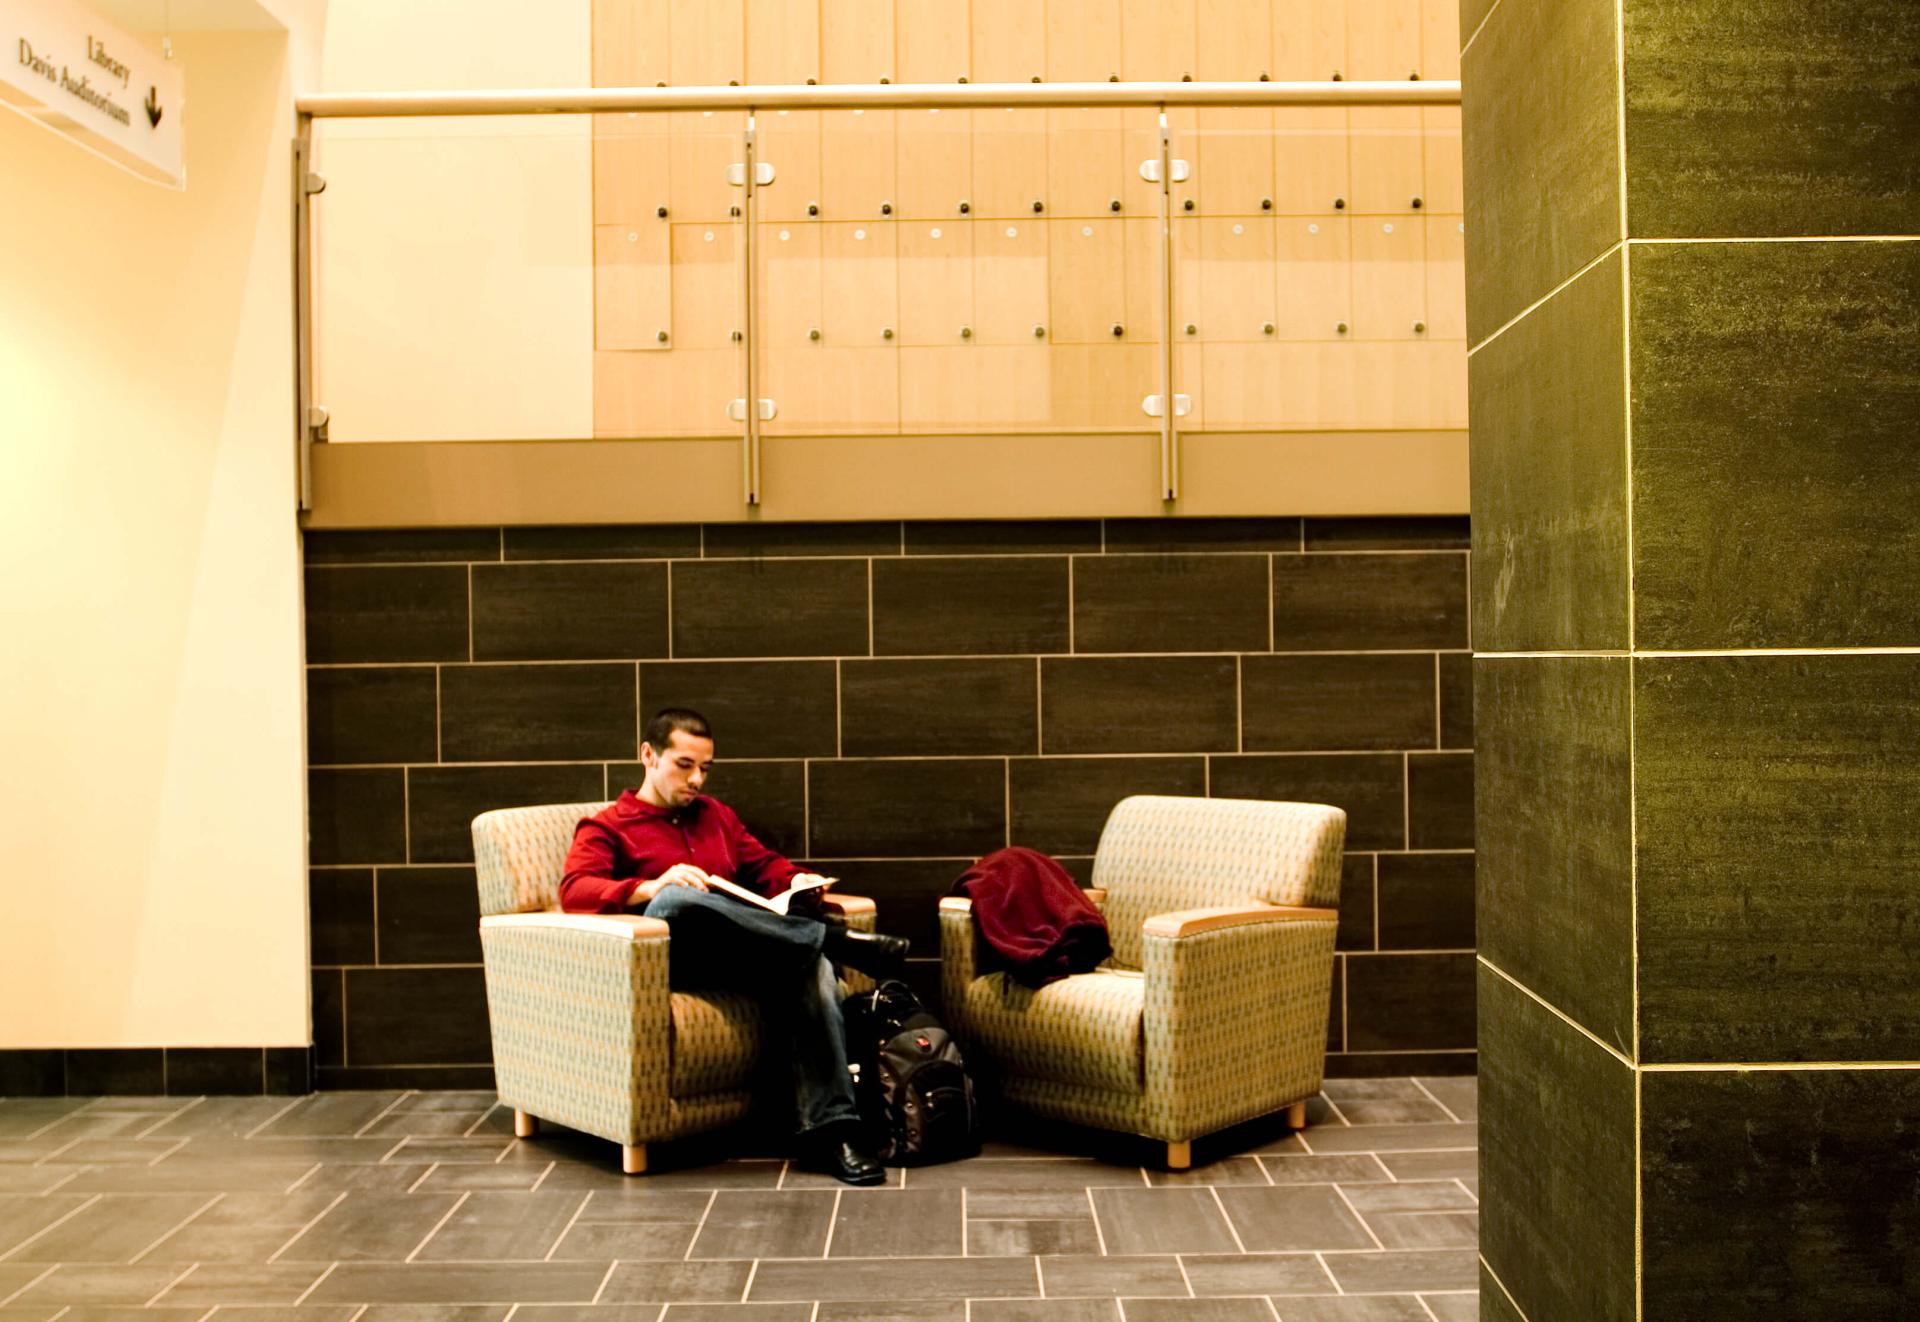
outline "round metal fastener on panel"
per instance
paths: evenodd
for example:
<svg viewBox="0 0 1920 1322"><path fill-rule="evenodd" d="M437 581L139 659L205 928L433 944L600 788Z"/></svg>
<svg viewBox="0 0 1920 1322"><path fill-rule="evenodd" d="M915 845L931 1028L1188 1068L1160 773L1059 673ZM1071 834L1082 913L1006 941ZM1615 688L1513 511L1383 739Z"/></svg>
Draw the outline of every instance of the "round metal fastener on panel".
<svg viewBox="0 0 1920 1322"><path fill-rule="evenodd" d="M817 328L810 328L808 335L809 340L817 342L821 339L821 331Z"/></svg>
<svg viewBox="0 0 1920 1322"><path fill-rule="evenodd" d="M1416 334L1425 334L1427 327L1425 321L1416 320L1412 325L1413 332Z"/></svg>
<svg viewBox="0 0 1920 1322"><path fill-rule="evenodd" d="M1040 214L1044 212L1044 203L1037 199L1032 202L1031 207L1032 211L1036 214Z"/></svg>
<svg viewBox="0 0 1920 1322"><path fill-rule="evenodd" d="M884 340L891 340L895 333L892 327L884 327L881 332L881 338Z"/></svg>
<svg viewBox="0 0 1920 1322"><path fill-rule="evenodd" d="M1274 323L1270 322L1266 322L1262 324L1262 334L1270 336L1274 334L1276 329Z"/></svg>
<svg viewBox="0 0 1920 1322"><path fill-rule="evenodd" d="M819 213L819 204L811 201L807 206L807 215L810 217L816 217Z"/></svg>
<svg viewBox="0 0 1920 1322"><path fill-rule="evenodd" d="M1183 203L1183 209L1190 212L1195 210L1196 204L1194 199L1188 198Z"/></svg>
<svg viewBox="0 0 1920 1322"><path fill-rule="evenodd" d="M1044 339L1046 335L1046 331L1044 326L1038 325L1033 326L1033 334L1036 339Z"/></svg>
<svg viewBox="0 0 1920 1322"><path fill-rule="evenodd" d="M1187 323L1184 328L1184 333L1189 336L1197 335L1197 325L1193 323Z"/></svg>
<svg viewBox="0 0 1920 1322"><path fill-rule="evenodd" d="M1415 210L1419 210L1423 208L1423 198L1416 196L1411 199L1411 208Z"/></svg>
<svg viewBox="0 0 1920 1322"><path fill-rule="evenodd" d="M1260 202L1260 207L1262 211L1272 211L1274 203L1272 197L1263 197Z"/></svg>
<svg viewBox="0 0 1920 1322"><path fill-rule="evenodd" d="M1110 328L1111 334L1115 337L1121 337L1124 333L1124 327L1118 323L1113 323Z"/></svg>
<svg viewBox="0 0 1920 1322"><path fill-rule="evenodd" d="M1336 197L1333 201L1333 206L1335 210L1344 210L1346 207L1346 199L1343 197Z"/></svg>
<svg viewBox="0 0 1920 1322"><path fill-rule="evenodd" d="M958 212L963 215L970 214L971 206L970 201L963 200L958 203Z"/></svg>
<svg viewBox="0 0 1920 1322"><path fill-rule="evenodd" d="M880 214L884 216L891 216L893 209L891 202L883 202L880 207Z"/></svg>
<svg viewBox="0 0 1920 1322"><path fill-rule="evenodd" d="M1349 327L1348 323L1344 321L1336 322L1336 334L1344 335L1348 333Z"/></svg>
<svg viewBox="0 0 1920 1322"><path fill-rule="evenodd" d="M656 332L656 338L657 342L664 343L668 342L669 338L669 333L663 329Z"/></svg>
<svg viewBox="0 0 1920 1322"><path fill-rule="evenodd" d="M971 326L961 326L959 333L961 339L970 339L973 333Z"/></svg>
<svg viewBox="0 0 1920 1322"><path fill-rule="evenodd" d="M663 219L667 218L669 214L668 207L661 205L656 208L656 216Z"/></svg>
<svg viewBox="0 0 1920 1322"><path fill-rule="evenodd" d="M1113 212L1120 212L1123 208L1122 201L1118 198L1112 198L1109 203L1109 209Z"/></svg>

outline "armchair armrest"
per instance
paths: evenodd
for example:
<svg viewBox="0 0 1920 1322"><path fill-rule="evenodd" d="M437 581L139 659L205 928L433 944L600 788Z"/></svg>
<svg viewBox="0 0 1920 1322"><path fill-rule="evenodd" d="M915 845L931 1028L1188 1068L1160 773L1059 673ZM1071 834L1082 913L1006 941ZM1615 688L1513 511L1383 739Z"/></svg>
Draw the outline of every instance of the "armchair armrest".
<svg viewBox="0 0 1920 1322"><path fill-rule="evenodd" d="M1150 916L1143 925L1143 936L1179 939L1227 927L1276 922L1309 921L1338 923L1338 912L1334 909L1294 906L1256 905L1209 907L1163 913Z"/></svg>
<svg viewBox="0 0 1920 1322"><path fill-rule="evenodd" d="M669 929L663 920L630 914L605 915L545 911L485 916L480 919L481 930L549 929L623 937L630 940L667 938Z"/></svg>
<svg viewBox="0 0 1920 1322"><path fill-rule="evenodd" d="M873 930L873 925L877 918L877 909L875 901L868 897L829 891L822 899L822 906L826 911L838 913L847 920L849 926L861 930Z"/></svg>
<svg viewBox="0 0 1920 1322"><path fill-rule="evenodd" d="M1335 910L1284 906L1248 906L1198 909L1155 915L1142 924L1145 1053L1159 1065L1147 1073L1145 1109L1152 1137L1179 1142L1297 1102L1317 1089L1323 1073L1337 914Z"/></svg>

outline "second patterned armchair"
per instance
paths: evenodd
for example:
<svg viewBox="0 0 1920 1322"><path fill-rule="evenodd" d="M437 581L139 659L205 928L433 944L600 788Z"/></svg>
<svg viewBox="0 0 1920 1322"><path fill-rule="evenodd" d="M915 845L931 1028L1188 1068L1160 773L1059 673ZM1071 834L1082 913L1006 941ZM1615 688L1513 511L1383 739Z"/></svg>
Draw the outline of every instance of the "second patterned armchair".
<svg viewBox="0 0 1920 1322"><path fill-rule="evenodd" d="M1032 990L981 967L969 899L939 902L945 1017L968 1049L995 1066L1007 1101L1053 1119L1142 1135L1166 1144L1170 1168L1190 1166L1192 1139L1286 1107L1294 1127L1304 1126L1305 1100L1319 1091L1324 1065L1345 819L1340 808L1300 803L1137 796L1121 801L1105 825L1094 862L1092 894L1109 923L1114 955L1101 968Z"/></svg>
<svg viewBox="0 0 1920 1322"><path fill-rule="evenodd" d="M483 813L472 822L479 890L481 939L497 1091L502 1102L515 1110L515 1135L531 1137L540 1118L620 1144L627 1174L646 1170L646 1144L723 1127L747 1116L753 1097L751 1084L762 1039L761 1017L750 997L738 993L673 991L668 986L668 924L645 916L569 914L558 910L558 889L577 822L608 805L585 803L504 809ZM855 929L873 931L876 913L871 899L837 894L829 900ZM848 983L872 985L851 972Z"/></svg>

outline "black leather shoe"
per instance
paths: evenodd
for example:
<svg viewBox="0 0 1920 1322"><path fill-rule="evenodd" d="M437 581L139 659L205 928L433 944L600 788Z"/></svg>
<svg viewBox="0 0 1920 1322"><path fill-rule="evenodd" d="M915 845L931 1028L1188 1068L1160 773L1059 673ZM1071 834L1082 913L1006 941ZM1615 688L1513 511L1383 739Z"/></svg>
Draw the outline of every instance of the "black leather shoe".
<svg viewBox="0 0 1920 1322"><path fill-rule="evenodd" d="M910 939L897 936L864 932L849 928L828 927L823 940L822 951L833 962L855 969L877 980L882 980L899 974L910 949Z"/></svg>
<svg viewBox="0 0 1920 1322"><path fill-rule="evenodd" d="M886 1182L886 1172L883 1166L854 1141L846 1139L831 1139L815 1146L804 1164L810 1169L831 1175L847 1184L857 1186L873 1186Z"/></svg>

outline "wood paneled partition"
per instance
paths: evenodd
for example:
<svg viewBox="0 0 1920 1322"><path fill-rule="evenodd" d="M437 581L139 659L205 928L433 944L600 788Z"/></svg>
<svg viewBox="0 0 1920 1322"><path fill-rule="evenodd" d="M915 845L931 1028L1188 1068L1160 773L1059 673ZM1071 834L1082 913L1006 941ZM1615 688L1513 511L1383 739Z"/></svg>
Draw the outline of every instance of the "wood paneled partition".
<svg viewBox="0 0 1920 1322"><path fill-rule="evenodd" d="M767 436L1151 431L1141 400L1159 389L1156 341L1171 326L1186 431L1460 430L1466 417L1459 116L1454 109L1182 109L1169 112L1173 152L1191 171L1172 191L1175 306L1161 307L1159 187L1140 178L1139 163L1160 151L1153 110L947 110L768 112L757 117L757 158L774 166L775 182L759 192L755 248L761 395L776 402ZM1458 78L1456 3L1446 0L596 0L592 68L602 87L750 83ZM737 435L725 407L743 391L744 216L725 169L742 158L740 114L598 115L594 127L594 434L605 437Z"/></svg>

